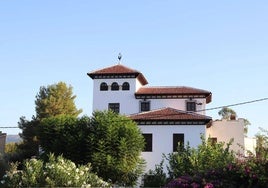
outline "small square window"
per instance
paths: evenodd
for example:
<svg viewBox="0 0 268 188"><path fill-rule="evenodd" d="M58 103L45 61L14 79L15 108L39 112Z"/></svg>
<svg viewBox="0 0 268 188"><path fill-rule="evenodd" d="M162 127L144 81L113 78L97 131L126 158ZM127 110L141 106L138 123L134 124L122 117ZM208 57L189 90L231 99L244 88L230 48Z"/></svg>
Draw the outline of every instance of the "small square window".
<svg viewBox="0 0 268 188"><path fill-rule="evenodd" d="M141 101L140 104L140 111L142 112L146 111L150 111L150 101Z"/></svg>
<svg viewBox="0 0 268 188"><path fill-rule="evenodd" d="M152 152L152 140L153 142L152 138L152 134L143 134L145 142L145 146L143 151L146 152Z"/></svg>
<svg viewBox="0 0 268 188"><path fill-rule="evenodd" d="M120 111L120 103L109 103L108 105L108 109L114 111L115 113L119 113Z"/></svg>
<svg viewBox="0 0 268 188"><path fill-rule="evenodd" d="M187 111L196 111L196 102L192 101L187 101L186 104Z"/></svg>

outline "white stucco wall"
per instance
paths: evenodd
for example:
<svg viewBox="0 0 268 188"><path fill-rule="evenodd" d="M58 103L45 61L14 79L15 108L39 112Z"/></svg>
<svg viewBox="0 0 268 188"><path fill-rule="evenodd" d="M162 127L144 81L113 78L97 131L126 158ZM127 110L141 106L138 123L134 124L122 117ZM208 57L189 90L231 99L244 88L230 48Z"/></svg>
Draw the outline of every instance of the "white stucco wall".
<svg viewBox="0 0 268 188"><path fill-rule="evenodd" d="M186 102L190 100L188 99L149 99L147 100L151 102L151 110L157 109L165 107L168 107L177 109L181 110L186 111ZM196 105L196 110L198 114L205 115L205 110L202 109L205 109L206 101L207 100L203 99L199 98L201 99L196 99L192 100L195 101L197 103L203 103L200 105Z"/></svg>
<svg viewBox="0 0 268 188"><path fill-rule="evenodd" d="M135 92L143 85L135 78L128 78L130 79L124 78L126 79L93 79L93 111L98 110L108 110L108 103L120 103L120 113L127 115L131 114L140 113L140 102L142 99L135 99ZM148 102L150 100L151 110L160 109L160 108L169 107L181 110L186 111L186 101L189 101L189 99L147 99ZM205 111L201 111L205 108L206 103L206 99L200 98L192 100L197 103L201 103L201 105L196 105L196 109L199 114L205 115ZM111 91L111 83L116 82L119 84L120 88L118 91ZM103 82L107 83L108 87L108 91L100 91L100 84ZM124 82L128 82L130 85L130 90L122 90L121 87Z"/></svg>
<svg viewBox="0 0 268 188"><path fill-rule="evenodd" d="M136 79L96 79L94 80L93 89L93 111L98 110L108 110L108 104L111 103L120 103L120 113L123 114L131 114L136 113L139 108L139 104L135 98L134 94L136 90L136 83L137 85ZM117 82L121 88L117 91L111 91L111 85L113 82ZM100 85L102 82L106 82L109 87L108 91L100 91ZM122 90L121 87L124 82L128 82L130 86L130 90Z"/></svg>
<svg viewBox="0 0 268 188"><path fill-rule="evenodd" d="M255 156L256 154L256 149L255 151L256 147L256 138L252 138L246 137L244 138L245 146L245 156L248 156L248 151L254 154Z"/></svg>
<svg viewBox="0 0 268 188"><path fill-rule="evenodd" d="M241 119L241 118L237 120L217 120L212 122L212 126L206 130L206 137L215 137L217 138L217 142L223 142L227 143L232 139L234 139L234 141L232 145L231 144L230 149L241 154L244 154L244 149L243 149L245 145L244 140L244 119ZM242 145L242 149L241 147Z"/></svg>
<svg viewBox="0 0 268 188"><path fill-rule="evenodd" d="M152 143L152 152L142 152L142 156L146 161L147 162L146 167L146 172L151 169L155 169L155 165L160 163L162 159L162 153L167 154L172 152L173 148L173 134L178 133L180 133L184 134L184 141L185 145L188 141L191 147L197 147L201 142L200 136L205 133L206 128L205 125L193 125L189 126L185 125L151 125L139 125L139 127L143 133L153 134ZM164 164L164 167L166 167L166 164Z"/></svg>

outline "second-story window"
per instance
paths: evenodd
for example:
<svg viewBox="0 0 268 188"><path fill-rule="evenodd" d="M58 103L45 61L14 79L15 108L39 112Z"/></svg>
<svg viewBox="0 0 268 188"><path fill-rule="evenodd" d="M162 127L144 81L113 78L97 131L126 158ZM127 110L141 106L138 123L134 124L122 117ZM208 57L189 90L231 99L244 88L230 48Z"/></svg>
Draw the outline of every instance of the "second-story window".
<svg viewBox="0 0 268 188"><path fill-rule="evenodd" d="M122 86L122 90L129 90L130 88L130 86L128 82L124 82Z"/></svg>
<svg viewBox="0 0 268 188"><path fill-rule="evenodd" d="M150 111L150 101L141 101L140 104L140 111L142 112L146 111Z"/></svg>
<svg viewBox="0 0 268 188"><path fill-rule="evenodd" d="M118 90L119 90L119 86L117 82L113 82L111 86L111 90L115 90L113 91Z"/></svg>
<svg viewBox="0 0 268 188"><path fill-rule="evenodd" d="M100 86L100 90L103 91L107 91L108 90L108 86L107 83L103 82L102 82Z"/></svg>
<svg viewBox="0 0 268 188"><path fill-rule="evenodd" d="M108 109L114 111L115 113L119 113L120 111L120 103L109 103L108 105Z"/></svg>
<svg viewBox="0 0 268 188"><path fill-rule="evenodd" d="M187 101L186 104L186 110L189 111L196 111L196 102L194 101Z"/></svg>

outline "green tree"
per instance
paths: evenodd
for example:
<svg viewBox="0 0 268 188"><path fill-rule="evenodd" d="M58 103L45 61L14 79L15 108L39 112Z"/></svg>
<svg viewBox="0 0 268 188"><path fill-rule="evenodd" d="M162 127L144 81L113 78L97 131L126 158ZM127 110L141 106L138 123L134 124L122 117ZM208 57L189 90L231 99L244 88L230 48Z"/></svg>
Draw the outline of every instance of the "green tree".
<svg viewBox="0 0 268 188"><path fill-rule="evenodd" d="M219 114L222 118L223 119L230 120L231 115L235 115L236 116L237 115L235 111L233 109L226 107L224 107L218 112L218 116Z"/></svg>
<svg viewBox="0 0 268 188"><path fill-rule="evenodd" d="M93 133L92 136L93 136L92 140L94 153L93 154L91 163L95 172L106 180L110 179L114 183L129 186L133 186L141 173L143 172L144 162L140 158L140 154L144 147L144 139L136 123L124 116L115 113L111 111L107 111L103 112L98 111L93 113L93 116L91 121Z"/></svg>
<svg viewBox="0 0 268 188"><path fill-rule="evenodd" d="M49 117L63 114L77 116L83 111L81 109L77 110L76 106L74 101L76 97L77 96L73 95L72 89L74 89L70 86L68 87L65 82L61 82L51 85L46 86L48 87L41 86L39 92L36 96L35 105L36 105L35 110L36 108L36 118L41 120L41 119Z"/></svg>
<svg viewBox="0 0 268 188"><path fill-rule="evenodd" d="M84 164L88 163L91 159L92 150L92 146L90 126L90 118L86 117L77 118L73 116L67 115L61 115L53 117L46 118L41 121L40 128L39 138L40 144L45 153L50 154L48 153L53 153L57 155L62 155L67 158L71 160L77 164Z"/></svg>
<svg viewBox="0 0 268 188"><path fill-rule="evenodd" d="M266 159L267 161L268 157L268 131L262 128L260 128L261 132L256 135L256 156L261 159Z"/></svg>
<svg viewBox="0 0 268 188"><path fill-rule="evenodd" d="M68 87L64 82L60 82L52 85L44 86L40 87L39 93L36 96L35 105L36 103L36 116L32 116L32 120L27 120L25 117L21 117L18 125L23 132L19 134L23 141L18 147L20 155L14 155L15 158L18 157L22 159L28 158L34 155L38 155L39 151L39 143L38 136L40 128L40 123L44 118L53 117L59 115L70 115L76 117L83 110L77 110L77 109L73 100L77 97L73 94L71 85Z"/></svg>
<svg viewBox="0 0 268 188"><path fill-rule="evenodd" d="M18 123L19 128L23 131L19 134L22 139L22 141L18 143L12 143L6 144L6 148L5 159L6 159L8 163L17 161L21 162L25 159L30 158L33 156L37 156L39 152L39 143L37 137L38 128L39 124L39 121L33 118L31 121L27 120L25 117L21 117L19 122Z"/></svg>
<svg viewBox="0 0 268 188"><path fill-rule="evenodd" d="M89 162L92 164L93 171L105 180L116 184L133 186L141 174L144 166L144 161L139 158L144 146L144 139L136 123L124 116L115 113L111 111L99 112L94 112L92 118L85 117L79 118L64 115L43 119L40 128L40 144L46 153L52 152L57 155L61 154L68 159L80 164L85 164Z"/></svg>

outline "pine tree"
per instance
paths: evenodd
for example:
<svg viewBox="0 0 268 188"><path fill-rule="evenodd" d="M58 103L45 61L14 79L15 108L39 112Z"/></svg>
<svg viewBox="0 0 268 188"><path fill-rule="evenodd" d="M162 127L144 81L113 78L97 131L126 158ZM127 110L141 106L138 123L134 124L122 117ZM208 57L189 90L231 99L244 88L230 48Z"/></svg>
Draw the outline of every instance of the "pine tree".
<svg viewBox="0 0 268 188"><path fill-rule="evenodd" d="M73 95L72 88L71 86L68 87L64 82L60 82L52 85L48 85L47 87L41 86L39 92L36 96L35 105L36 103L36 118L40 120L44 118L65 114L66 115L72 115L76 117L83 111L81 109L77 110L76 106L74 101L76 97L77 96Z"/></svg>

